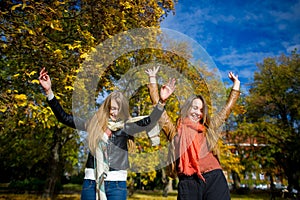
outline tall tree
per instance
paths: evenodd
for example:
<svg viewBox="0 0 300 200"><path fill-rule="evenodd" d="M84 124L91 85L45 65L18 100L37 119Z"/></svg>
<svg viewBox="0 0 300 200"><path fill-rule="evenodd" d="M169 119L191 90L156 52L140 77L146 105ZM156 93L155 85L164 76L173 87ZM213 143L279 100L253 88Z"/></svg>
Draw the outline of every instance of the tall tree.
<svg viewBox="0 0 300 200"><path fill-rule="evenodd" d="M159 27L159 23L174 7L174 2L170 0L146 1L121 0L117 1L94 1L90 0L76 1L45 1L39 2L31 0L25 1L7 1L0 1L0 40L1 50L1 98L0 102L1 114L1 146L6 148L1 148L1 169L10 173L14 171L21 172L25 166L28 170L20 178L19 173L12 177L6 177L8 181L19 178L23 179L35 176L39 177L42 173L48 179L44 197L53 196L54 186L60 179L67 164L74 166L78 161L76 160L80 143L76 132L58 123L45 102L45 98L42 94L37 79L39 70L45 66L52 78L53 87L62 105L67 111L71 111L73 84L79 68L87 53L95 46L118 33L132 28L151 27ZM28 159L23 159L26 152ZM25 152L26 148L30 150Z"/></svg>
<svg viewBox="0 0 300 200"><path fill-rule="evenodd" d="M258 64L258 70L254 75L254 80L246 100L246 111L245 118L236 132L239 137L251 138L261 145L258 147L251 146L251 147L244 156L252 160L252 171L262 169L270 175L277 175L279 176L283 174L287 177L290 189L292 186L299 190L300 162L299 152L300 138L299 133L300 117L299 113L300 81L300 58L295 49L290 56L283 55L275 58L265 58L262 64ZM251 166L248 165L247 169L251 172Z"/></svg>
<svg viewBox="0 0 300 200"><path fill-rule="evenodd" d="M229 117L225 122L224 135L223 134L225 145L221 146L223 148L221 152L221 162L224 166L224 170L228 172L231 176L232 178L232 182L233 190L237 189L238 188L240 183L240 179L239 178L237 178L242 176L245 169L245 167L244 163L241 163L242 159L241 158L236 152L237 152L237 148L234 142L235 136L235 132L237 131L239 123L241 123L241 120L246 111L245 110L244 102L245 96L243 91L241 91L241 94L236 104L233 108L232 114ZM231 92L231 87L228 87L227 91L227 95L229 95L230 90Z"/></svg>

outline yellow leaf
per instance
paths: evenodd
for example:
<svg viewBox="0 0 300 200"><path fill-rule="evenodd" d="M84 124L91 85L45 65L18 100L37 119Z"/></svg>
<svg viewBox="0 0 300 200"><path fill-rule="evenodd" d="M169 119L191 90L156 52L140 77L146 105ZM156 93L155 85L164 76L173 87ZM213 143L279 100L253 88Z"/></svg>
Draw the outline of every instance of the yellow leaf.
<svg viewBox="0 0 300 200"><path fill-rule="evenodd" d="M28 29L29 34L31 35L35 35L34 31L33 31L30 29Z"/></svg>
<svg viewBox="0 0 300 200"><path fill-rule="evenodd" d="M50 51L51 47L49 44L45 44L45 45Z"/></svg>
<svg viewBox="0 0 300 200"><path fill-rule="evenodd" d="M19 76L21 74L15 74L13 77L15 78Z"/></svg>
<svg viewBox="0 0 300 200"><path fill-rule="evenodd" d="M59 59L61 60L63 58L62 51L59 49L55 50L54 52Z"/></svg>
<svg viewBox="0 0 300 200"><path fill-rule="evenodd" d="M26 3L23 3L22 8L22 10L24 10L26 6Z"/></svg>
<svg viewBox="0 0 300 200"><path fill-rule="evenodd" d="M27 96L24 94L16 94L15 97L15 99L20 100L27 100Z"/></svg>
<svg viewBox="0 0 300 200"><path fill-rule="evenodd" d="M38 72L36 71L32 71L31 73L30 71L29 77L30 77Z"/></svg>
<svg viewBox="0 0 300 200"><path fill-rule="evenodd" d="M19 126L24 124L24 121L19 120L18 123Z"/></svg>
<svg viewBox="0 0 300 200"><path fill-rule="evenodd" d="M22 6L22 4L18 4L14 6L12 6L11 10L13 11L17 8Z"/></svg>
<svg viewBox="0 0 300 200"><path fill-rule="evenodd" d="M3 106L1 106L0 109L0 111L4 113L7 109L7 107Z"/></svg>
<svg viewBox="0 0 300 200"><path fill-rule="evenodd" d="M39 84L39 80L37 79L35 79L30 82L34 84Z"/></svg>
<svg viewBox="0 0 300 200"><path fill-rule="evenodd" d="M75 89L71 86L65 86L65 89L68 90L72 90Z"/></svg>
<svg viewBox="0 0 300 200"><path fill-rule="evenodd" d="M47 8L51 11L51 12L56 13L55 10L54 10L50 7Z"/></svg>
<svg viewBox="0 0 300 200"><path fill-rule="evenodd" d="M29 107L33 110L38 110L38 106L37 106L33 104L29 104Z"/></svg>
<svg viewBox="0 0 300 200"><path fill-rule="evenodd" d="M63 31L63 29L59 27L55 27L54 30L61 31Z"/></svg>
<svg viewBox="0 0 300 200"><path fill-rule="evenodd" d="M15 99L16 101L18 106L26 106L27 104L27 96L24 94L17 94L15 95Z"/></svg>
<svg viewBox="0 0 300 200"><path fill-rule="evenodd" d="M59 49L58 49L53 52L56 54L61 54L61 50Z"/></svg>
<svg viewBox="0 0 300 200"><path fill-rule="evenodd" d="M132 8L132 6L129 2L125 2L124 6L125 6L126 9L128 9Z"/></svg>
<svg viewBox="0 0 300 200"><path fill-rule="evenodd" d="M88 54L86 53L84 53L80 55L80 58L84 58L83 59L87 57Z"/></svg>

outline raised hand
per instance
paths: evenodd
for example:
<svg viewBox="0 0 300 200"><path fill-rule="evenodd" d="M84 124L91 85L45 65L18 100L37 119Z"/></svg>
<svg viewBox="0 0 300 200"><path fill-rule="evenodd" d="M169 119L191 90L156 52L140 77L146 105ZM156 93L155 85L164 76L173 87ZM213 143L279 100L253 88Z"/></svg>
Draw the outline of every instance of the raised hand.
<svg viewBox="0 0 300 200"><path fill-rule="evenodd" d="M46 72L45 66L40 72L39 80L40 84L43 88L46 94L48 94L52 91L51 86L51 81L47 71Z"/></svg>
<svg viewBox="0 0 300 200"><path fill-rule="evenodd" d="M238 75L234 75L233 72L229 72L228 77L231 78L229 79L233 81L233 89L238 90L239 90L240 86L240 82L238 78Z"/></svg>
<svg viewBox="0 0 300 200"><path fill-rule="evenodd" d="M148 75L150 77L155 77L160 67L160 66L156 67L153 67L153 69L146 69L145 71Z"/></svg>
<svg viewBox="0 0 300 200"><path fill-rule="evenodd" d="M153 69L148 69L144 71L148 74L150 83L151 83L155 84L156 82L156 75L160 67L160 66L157 67L153 67Z"/></svg>
<svg viewBox="0 0 300 200"><path fill-rule="evenodd" d="M165 102L170 95L174 92L175 88L176 79L174 78L168 80L170 81L165 85L162 86L160 92L160 98L162 102L163 100L163 104Z"/></svg>

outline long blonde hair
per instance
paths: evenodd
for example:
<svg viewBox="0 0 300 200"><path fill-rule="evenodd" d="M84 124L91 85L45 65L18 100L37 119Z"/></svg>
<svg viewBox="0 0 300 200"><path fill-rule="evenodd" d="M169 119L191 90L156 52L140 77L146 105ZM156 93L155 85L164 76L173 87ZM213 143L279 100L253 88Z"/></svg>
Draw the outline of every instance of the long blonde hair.
<svg viewBox="0 0 300 200"><path fill-rule="evenodd" d="M110 93L98 110L90 120L87 126L88 138L88 145L92 155L95 155L96 149L98 146L99 142L101 139L108 126L108 122L110 115L110 108L112 99L114 99L117 103L119 107L119 112L117 118L120 120L125 121L129 119L130 118L129 109L129 105L128 101L124 95L120 92L117 91Z"/></svg>
<svg viewBox="0 0 300 200"><path fill-rule="evenodd" d="M202 101L203 105L202 112L203 112L203 116L199 123L205 126L206 129L204 133L205 133L205 135L209 151L213 151L213 153L219 157L219 150L218 145L219 135L218 135L216 130L215 129L214 122L211 122L211 119L208 110L208 106L203 96L199 95L191 95L185 102L182 107L181 110L180 114L180 118L183 119L187 117L190 110L192 106L192 102L196 99L200 99Z"/></svg>

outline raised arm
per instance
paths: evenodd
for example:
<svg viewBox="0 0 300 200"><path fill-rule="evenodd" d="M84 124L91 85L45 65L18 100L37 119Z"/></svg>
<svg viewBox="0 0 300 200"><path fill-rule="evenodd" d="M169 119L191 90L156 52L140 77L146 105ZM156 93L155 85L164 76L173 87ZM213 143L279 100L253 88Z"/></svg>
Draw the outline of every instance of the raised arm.
<svg viewBox="0 0 300 200"><path fill-rule="evenodd" d="M60 122L66 125L75 129L84 130L86 130L85 121L78 118L73 117L73 115L69 114L66 113L55 97L52 90L50 77L47 72L45 68L43 68L40 72L39 81L47 97L47 101L49 105L59 122Z"/></svg>
<svg viewBox="0 0 300 200"><path fill-rule="evenodd" d="M40 84L43 88L43 89L45 92L47 96L52 93L53 95L52 89L51 85L52 87L52 85L50 77L48 74L48 73L45 68L44 66L40 72L39 80Z"/></svg>
<svg viewBox="0 0 300 200"><path fill-rule="evenodd" d="M225 105L222 110L218 113L212 121L214 124L212 125L216 128L220 127L230 115L231 111L240 95L240 82L238 78L238 75L235 75L231 72L230 71L228 75L229 79L233 82L233 85L229 96Z"/></svg>
<svg viewBox="0 0 300 200"><path fill-rule="evenodd" d="M158 88L157 84L156 75L160 67L159 66L157 67L153 67L153 69L150 68L150 69L145 70L146 74L148 74L149 78L149 82L150 82L148 85L149 90L150 94L150 97L153 105L156 105L158 103L159 99Z"/></svg>
<svg viewBox="0 0 300 200"><path fill-rule="evenodd" d="M148 74L149 78L149 82L148 87L150 95L151 100L153 105L157 104L159 100L158 88L157 84L156 75L160 67L159 66L157 67L153 67L153 69L147 69L145 72ZM174 125L171 120L166 111L164 111L160 119L159 120L159 124L162 128L169 141L171 141L174 137L176 134L176 129Z"/></svg>
<svg viewBox="0 0 300 200"><path fill-rule="evenodd" d="M144 118L136 122L132 123L126 123L125 126L125 131L130 135L146 130L147 131L151 130L156 124L161 117L161 116L164 111L164 109L165 103L168 97L174 92L175 88L175 84L176 80L174 79L170 79L168 83L161 88L160 93L159 101L150 115L150 116Z"/></svg>
<svg viewBox="0 0 300 200"><path fill-rule="evenodd" d="M240 89L240 82L238 78L238 75L235 75L231 72L229 72L228 77L232 80L233 84L232 89L235 90L239 91Z"/></svg>

